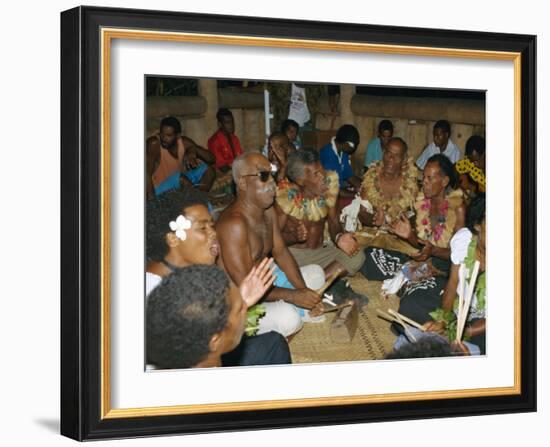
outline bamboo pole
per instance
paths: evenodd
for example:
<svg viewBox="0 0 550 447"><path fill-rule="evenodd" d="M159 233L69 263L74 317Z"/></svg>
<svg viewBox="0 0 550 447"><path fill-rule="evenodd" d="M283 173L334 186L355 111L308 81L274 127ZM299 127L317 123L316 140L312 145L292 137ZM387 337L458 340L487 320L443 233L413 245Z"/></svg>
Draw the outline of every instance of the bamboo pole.
<svg viewBox="0 0 550 447"><path fill-rule="evenodd" d="M399 317L410 325L422 331L423 332L427 331L426 330L422 325L415 321L389 308L388 312L392 315L396 317Z"/></svg>
<svg viewBox="0 0 550 447"><path fill-rule="evenodd" d="M476 259L473 269L472 274L469 281L464 304L462 312L458 317L457 328L457 333L456 340L461 341L462 339L464 327L471 303L472 297L475 289L475 285L479 271L480 263Z"/></svg>

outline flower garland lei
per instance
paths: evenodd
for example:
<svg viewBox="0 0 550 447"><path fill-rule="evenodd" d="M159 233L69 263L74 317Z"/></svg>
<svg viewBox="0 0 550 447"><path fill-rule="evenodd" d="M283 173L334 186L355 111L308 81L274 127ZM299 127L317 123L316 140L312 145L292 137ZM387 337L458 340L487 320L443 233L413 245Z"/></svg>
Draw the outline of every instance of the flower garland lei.
<svg viewBox="0 0 550 447"><path fill-rule="evenodd" d="M396 219L403 212L413 206L416 197L418 193L418 186L417 182L418 174L418 170L414 164L413 160L409 158L406 163L402 171L402 182L400 188L400 196L389 199L383 197L379 179L382 171L383 162L379 161L372 164L363 179L361 187L361 197L369 201L375 210L382 207L389 220L389 224Z"/></svg>
<svg viewBox="0 0 550 447"><path fill-rule="evenodd" d="M276 202L283 212L299 220L318 221L326 217L329 209L335 206L339 190L339 185L338 174L333 171L327 171L325 181L328 186L328 190L326 194L322 196L313 198L305 198L297 186L292 183L286 178L279 182L276 195Z"/></svg>
<svg viewBox="0 0 550 447"><path fill-rule="evenodd" d="M462 202L462 192L459 190L455 190L446 196L444 201L441 205L439 211L439 216L436 225L432 228L430 213L432 205L431 199L425 197L423 193L419 193L415 204L416 214L416 224L417 234L419 238L428 240L436 246L441 247L447 247L453 234L456 221L456 209Z"/></svg>

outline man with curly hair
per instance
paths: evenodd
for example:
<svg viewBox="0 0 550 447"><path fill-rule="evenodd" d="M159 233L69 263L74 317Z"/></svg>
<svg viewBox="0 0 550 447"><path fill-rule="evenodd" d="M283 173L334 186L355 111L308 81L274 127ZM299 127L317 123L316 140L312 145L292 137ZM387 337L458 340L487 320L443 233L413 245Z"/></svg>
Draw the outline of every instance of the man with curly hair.
<svg viewBox="0 0 550 447"><path fill-rule="evenodd" d="M146 349L148 362L161 369L207 367L222 366L221 355L237 347L243 335L246 319L246 307L237 288L231 284L225 273L215 265L193 265L180 269L176 269L169 275L151 292L147 304L146 335Z"/></svg>
<svg viewBox="0 0 550 447"><path fill-rule="evenodd" d="M147 207L146 257L148 261L146 269L146 292L147 296L158 287L162 280L178 269L193 265L214 265L219 253L219 248L216 233L211 215L208 211L205 194L193 189L186 189L167 192L149 201ZM244 338L237 348L223 358L224 366L240 366L290 363L290 356L286 339L276 332L269 332L262 335ZM253 306L270 287L273 279L268 258L264 259L257 268L250 270L238 288L247 307Z"/></svg>

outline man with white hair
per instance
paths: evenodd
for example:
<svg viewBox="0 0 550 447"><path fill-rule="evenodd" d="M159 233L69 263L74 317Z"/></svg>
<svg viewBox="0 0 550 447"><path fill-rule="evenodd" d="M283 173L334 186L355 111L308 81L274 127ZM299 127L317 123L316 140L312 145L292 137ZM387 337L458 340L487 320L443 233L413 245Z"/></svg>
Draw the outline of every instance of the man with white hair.
<svg viewBox="0 0 550 447"><path fill-rule="evenodd" d="M324 272L320 266L307 266L301 271L282 238L277 221L277 216L273 207L276 189L271 162L258 152L246 152L235 159L233 163L233 176L236 186L236 199L221 215L216 226L221 250L219 262L235 283L239 285L253 266L257 264L267 256L272 256L277 265L275 286L266 295L264 299L266 314L260 321L259 334L273 329L287 337L297 332L302 326L302 314L307 314L300 309L313 309L320 301L320 296L313 290L321 287L324 281ZM303 271L307 278L307 285L303 275Z"/></svg>

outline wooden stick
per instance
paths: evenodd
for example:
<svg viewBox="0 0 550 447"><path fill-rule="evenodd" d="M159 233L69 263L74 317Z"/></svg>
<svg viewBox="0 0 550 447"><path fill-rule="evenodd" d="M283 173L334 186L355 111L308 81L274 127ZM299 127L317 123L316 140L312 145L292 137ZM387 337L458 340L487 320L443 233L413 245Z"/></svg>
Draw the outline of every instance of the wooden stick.
<svg viewBox="0 0 550 447"><path fill-rule="evenodd" d="M386 313L379 309L377 309L377 313L382 317L385 319L390 321L399 323L399 321L394 317Z"/></svg>
<svg viewBox="0 0 550 447"><path fill-rule="evenodd" d="M457 329L456 334L455 341L460 341L458 327L462 318L463 309L464 305L465 281L465 274L464 276L465 268L465 264L461 263L459 268L458 277L458 297L457 322Z"/></svg>
<svg viewBox="0 0 550 447"><path fill-rule="evenodd" d="M464 273L464 264L461 263L459 267L458 278L458 318L462 313L464 294L464 280L465 282Z"/></svg>
<svg viewBox="0 0 550 447"><path fill-rule="evenodd" d="M407 336L414 342L418 341L410 331L406 322L399 317L402 315L390 309L389 308L388 312L393 313L395 313L395 316L391 316L380 310L377 310L377 313L384 318L390 321L396 322L397 323L401 325L404 329Z"/></svg>
<svg viewBox="0 0 550 447"><path fill-rule="evenodd" d="M462 323L461 323L466 317L468 313L468 307L466 306L466 302L468 286L468 282L466 278L466 268L465 264L461 264L462 272L462 281L460 291L461 295L461 299L459 303L459 311L457 317L457 323L456 340L459 341L462 339L462 333L459 329Z"/></svg>
<svg viewBox="0 0 550 447"><path fill-rule="evenodd" d="M395 313L395 316L400 324L402 325L405 331L406 336L414 342L418 341L417 340L411 332L404 321L398 313ZM392 311L390 308L389 312L391 313Z"/></svg>
<svg viewBox="0 0 550 447"><path fill-rule="evenodd" d="M324 293L330 286L338 277L341 273L343 269L338 269L328 278L323 286L319 289L318 289L316 293L321 297L325 294Z"/></svg>
<svg viewBox="0 0 550 447"><path fill-rule="evenodd" d="M392 315L396 317L399 317L410 325L422 331L423 332L427 331L426 330L422 325L415 321L389 308L388 312Z"/></svg>
<svg viewBox="0 0 550 447"><path fill-rule="evenodd" d="M462 320L465 309L465 302L467 291L466 271L465 264L461 262L459 269L458 299L459 299L457 315L457 324L456 341L460 341L461 334L458 329Z"/></svg>
<svg viewBox="0 0 550 447"><path fill-rule="evenodd" d="M461 336L462 336L465 325L466 320L469 312L472 299L475 291L475 287L480 266L480 262L476 260L473 268L473 272L470 279L469 286L466 299L467 300L465 305L466 309L463 316L463 321L462 325Z"/></svg>
<svg viewBox="0 0 550 447"><path fill-rule="evenodd" d="M480 262L476 261L470 279L470 281L466 283L465 288L466 293L465 294L464 303L458 324L456 334L458 341L462 340L462 338L464 331L464 327L466 324L466 320L468 317L468 313L470 310L470 305L472 301L472 297L474 290L478 272L479 270L479 263Z"/></svg>
<svg viewBox="0 0 550 447"><path fill-rule="evenodd" d="M355 303L351 302L346 303L342 304L329 308L325 308L322 313L323 314L330 312L336 311L342 309L346 307L352 306Z"/></svg>
<svg viewBox="0 0 550 447"><path fill-rule="evenodd" d="M473 294L475 289L475 285L479 271L480 263L476 259L473 269L468 286L465 299L464 307L457 324L457 336L456 340L461 341L466 320L470 307Z"/></svg>
<svg viewBox="0 0 550 447"><path fill-rule="evenodd" d="M465 265L464 264L463 272L462 293L462 297L461 310L460 315L464 315L464 313L468 314L467 313L469 309L465 306L467 295L468 285L468 281L466 277L467 275L467 270Z"/></svg>

